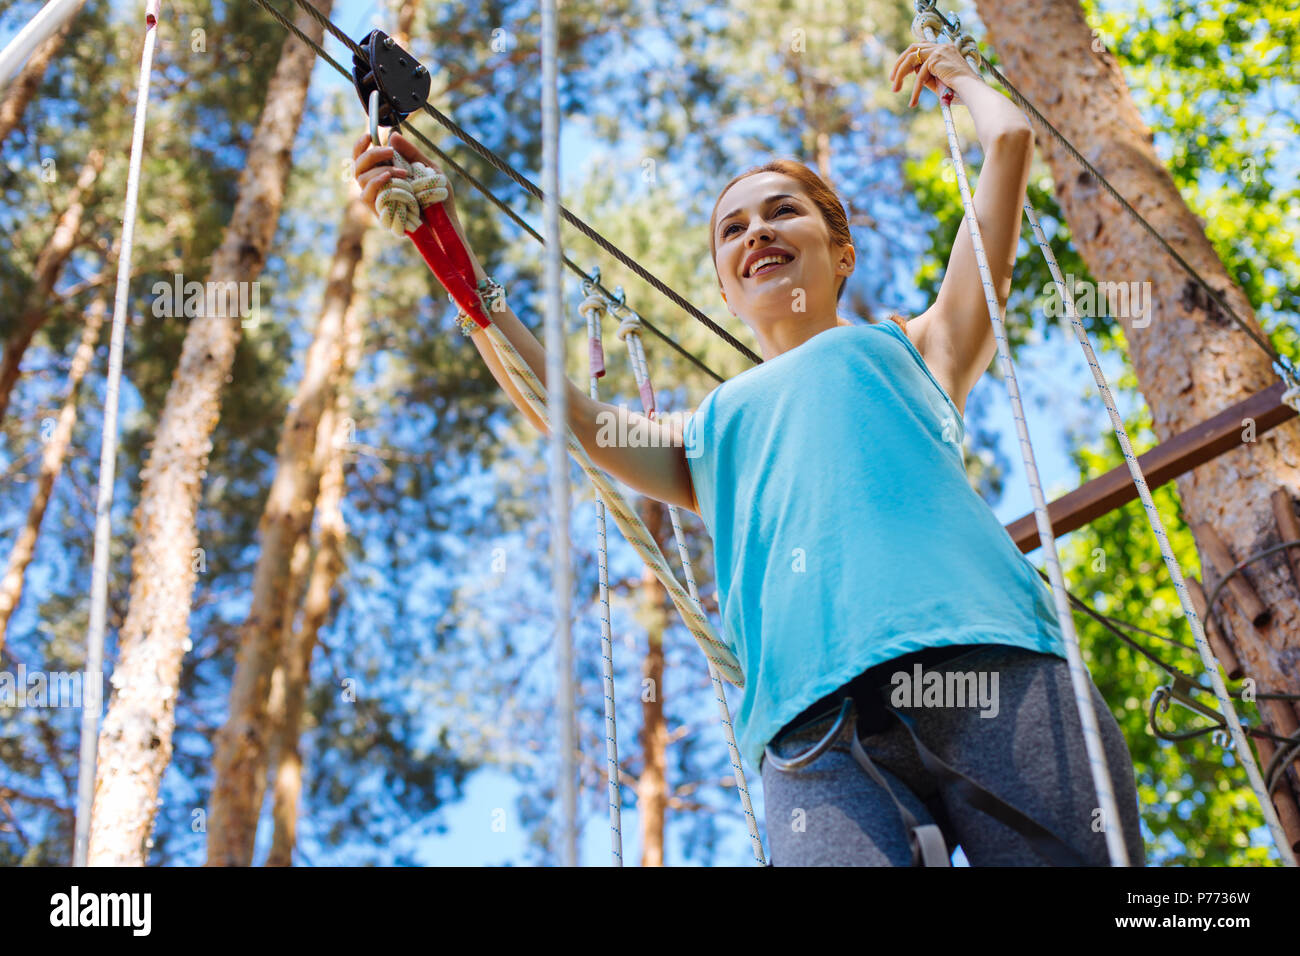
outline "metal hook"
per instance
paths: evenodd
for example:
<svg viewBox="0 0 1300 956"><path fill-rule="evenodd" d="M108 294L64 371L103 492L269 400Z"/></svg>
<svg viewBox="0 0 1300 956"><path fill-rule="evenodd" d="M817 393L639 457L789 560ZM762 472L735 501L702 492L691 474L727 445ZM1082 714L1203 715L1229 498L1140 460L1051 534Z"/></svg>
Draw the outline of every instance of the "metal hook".
<svg viewBox="0 0 1300 956"><path fill-rule="evenodd" d="M370 92L368 107L370 133L372 141L372 145L377 146L381 145L379 134L379 112L380 94L377 88Z"/></svg>
<svg viewBox="0 0 1300 956"><path fill-rule="evenodd" d="M1208 733L1216 733L1228 730L1226 718L1218 712L1196 701L1189 692L1197 686L1187 675L1178 674L1169 685L1157 688L1152 694L1149 721L1153 733L1162 739L1170 741L1181 741ZM1171 703L1176 703L1213 721L1213 725L1181 733L1161 729L1156 722L1157 712L1168 712Z"/></svg>

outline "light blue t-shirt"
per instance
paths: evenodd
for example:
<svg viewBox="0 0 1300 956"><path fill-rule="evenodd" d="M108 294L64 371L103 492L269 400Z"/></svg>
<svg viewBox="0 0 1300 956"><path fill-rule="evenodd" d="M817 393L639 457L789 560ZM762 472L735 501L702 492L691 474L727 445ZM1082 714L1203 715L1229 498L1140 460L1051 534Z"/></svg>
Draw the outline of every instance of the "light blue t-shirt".
<svg viewBox="0 0 1300 956"><path fill-rule="evenodd" d="M745 678L743 696L733 715L741 754L760 769L765 745L783 726L811 704L876 664L925 648L967 644L1007 644L1066 657L1050 590L970 483L962 455L964 420L902 329L891 320L868 326L836 326L714 388L685 424L686 455L703 522L713 540L723 636L739 659Z"/></svg>

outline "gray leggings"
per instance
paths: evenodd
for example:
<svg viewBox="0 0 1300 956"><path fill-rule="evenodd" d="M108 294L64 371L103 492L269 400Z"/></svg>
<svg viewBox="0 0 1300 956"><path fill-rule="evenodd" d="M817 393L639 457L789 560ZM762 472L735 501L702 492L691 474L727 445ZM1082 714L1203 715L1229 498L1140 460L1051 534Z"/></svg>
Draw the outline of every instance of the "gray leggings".
<svg viewBox="0 0 1300 956"><path fill-rule="evenodd" d="M1109 866L1105 836L1095 822L1100 815L1067 665L1063 658L1007 645L982 645L972 651L924 669L924 673L955 671L997 674L997 716L983 717L978 706L898 706L897 711L910 717L918 737L938 757L1057 835L1091 865ZM892 798L865 773L842 740L799 770L782 771L765 758L761 772L772 866L909 866L913 861L907 830ZM861 744L896 796L922 824L938 824L950 854L959 844L971 866L1051 866L1020 833L964 802L924 767L904 724L894 717L886 730L860 736ZM1121 819L1120 824L1132 867L1145 865L1134 773L1126 743L1104 699L1092 684L1092 696ZM825 736L837 716L833 713L795 728L771 744L772 753L784 760L804 753Z"/></svg>

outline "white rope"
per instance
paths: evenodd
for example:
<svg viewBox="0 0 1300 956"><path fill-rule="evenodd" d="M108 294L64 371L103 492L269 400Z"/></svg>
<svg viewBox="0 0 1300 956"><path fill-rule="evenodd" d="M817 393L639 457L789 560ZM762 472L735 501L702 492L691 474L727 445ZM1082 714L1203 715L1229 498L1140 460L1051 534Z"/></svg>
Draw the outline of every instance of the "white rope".
<svg viewBox="0 0 1300 956"><path fill-rule="evenodd" d="M598 546L598 572L604 701L608 794L613 866L623 866L621 839L621 797L618 755L608 578L607 539L604 503L597 492L595 497ZM603 361L598 364L597 357L602 354L600 317L603 310L603 300L598 296L589 296L579 307L580 314L586 319L588 329L590 382L589 393L593 401L599 398L598 377L604 373Z"/></svg>
<svg viewBox="0 0 1300 956"><path fill-rule="evenodd" d="M1190 625L1196 645L1222 711L1229 725L1231 736L1284 863L1295 867L1296 861L1252 753L1219 669L1220 665L1208 642L1187 590L1180 564L1172 551L1160 516L1156 508L1123 422L1059 268L1058 264L1030 203L1026 202L1025 209L1035 236L1042 251L1100 392L1124 456L1179 597L1183 611Z"/></svg>
<svg viewBox="0 0 1300 956"><path fill-rule="evenodd" d="M565 866L577 866L577 750L570 610L568 466L565 447L568 430L563 309L563 281L559 207L559 132L556 0L542 0L542 60L543 173L545 256L545 338L547 382L553 383L549 411L541 415L550 432L550 477L552 522L551 555L558 673L559 745L561 758L562 850Z"/></svg>
<svg viewBox="0 0 1300 956"><path fill-rule="evenodd" d="M111 553L111 523L118 430L118 408L134 234L153 53L156 42L159 0L146 0L145 33L138 86L117 279L102 427L103 435L99 469L92 568L92 588L86 666L82 687L102 687L103 651L106 616L108 567ZM86 867L93 803L98 739L102 704L101 695L96 692L82 709L77 811L74 842L74 866Z"/></svg>
<svg viewBox="0 0 1300 956"><path fill-rule="evenodd" d="M0 94L39 46L61 28L77 11L85 0L51 0L37 14L0 52Z"/></svg>
<svg viewBox="0 0 1300 956"><path fill-rule="evenodd" d="M1245 769L1284 865L1296 866L1296 860L1252 753L1249 744L1219 670L1220 665L1209 644L1186 587L1181 565L1173 553L1161 518L1157 510L1120 414L1060 270L1058 263L1030 202L1026 199L1024 208L1036 240L1048 266L1088 365L1091 369L1125 459L1193 634L1196 645L1222 711L1228 723L1233 744ZM983 67L976 41L966 33L957 38L959 50L979 73ZM1300 411L1300 387L1288 377L1289 388L1281 400Z"/></svg>
<svg viewBox="0 0 1300 956"><path fill-rule="evenodd" d="M1099 807L1111 865L1127 867L1129 863L1112 782L1091 697L1091 680L1082 658L1049 518L1006 338L1004 322L987 260L950 108L941 95L940 103L965 215L981 278L997 345L999 359L1012 409L1032 498L1040 542L1046 558L1058 620L1063 632L1070 676ZM932 43L943 23L933 11L919 13L912 23L913 34Z"/></svg>
<svg viewBox="0 0 1300 956"><path fill-rule="evenodd" d="M763 848L745 776L723 685L716 668L709 661L708 668L736 782L747 824L755 860L760 866L765 864ZM650 418L654 416L653 390L648 370L641 333L641 321L634 311L615 305L615 310L626 314L617 333L627 346L629 359L642 398L644 411ZM676 506L669 505L669 512L679 556L691 598L698 604L699 596L696 581Z"/></svg>

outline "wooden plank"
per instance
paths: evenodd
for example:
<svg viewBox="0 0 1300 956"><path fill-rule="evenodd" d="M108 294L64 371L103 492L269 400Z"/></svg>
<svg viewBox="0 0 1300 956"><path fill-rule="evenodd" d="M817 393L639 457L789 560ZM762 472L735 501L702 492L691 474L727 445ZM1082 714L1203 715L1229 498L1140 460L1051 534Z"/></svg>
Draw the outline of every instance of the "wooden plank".
<svg viewBox="0 0 1300 956"><path fill-rule="evenodd" d="M1266 432L1297 416L1295 410L1281 401L1286 383L1279 381L1264 390L1158 445L1137 458L1149 488L1153 489L1206 462L1242 445L1243 419L1254 419L1256 440ZM1048 513L1054 536L1059 537L1139 497L1126 462L1048 504ZM1023 554L1041 547L1034 516L1031 512L1004 526Z"/></svg>

